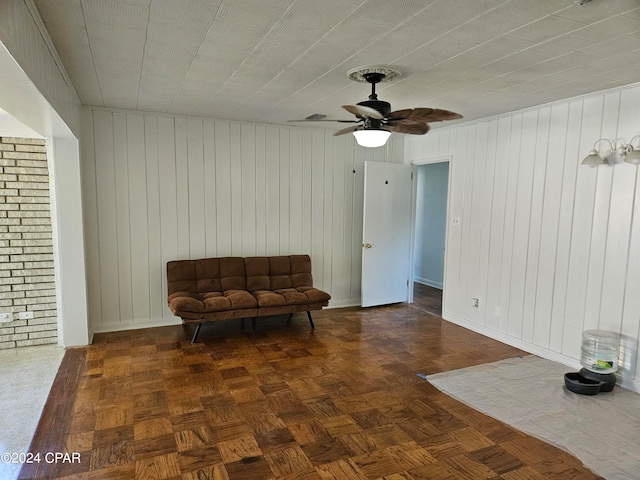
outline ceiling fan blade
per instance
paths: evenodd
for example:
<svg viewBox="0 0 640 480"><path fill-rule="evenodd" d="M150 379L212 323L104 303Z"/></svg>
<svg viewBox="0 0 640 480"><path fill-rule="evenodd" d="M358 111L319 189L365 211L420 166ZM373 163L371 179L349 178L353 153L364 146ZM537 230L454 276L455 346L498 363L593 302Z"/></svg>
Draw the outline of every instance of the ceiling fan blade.
<svg viewBox="0 0 640 480"><path fill-rule="evenodd" d="M405 119L429 123L431 122L460 119L464 117L457 113L446 110L429 108L417 108L413 109L405 109L392 112L386 117L390 120Z"/></svg>
<svg viewBox="0 0 640 480"><path fill-rule="evenodd" d="M298 119L296 120L287 120L287 122L329 122L350 123L357 123L360 121L358 120L353 120L331 119L319 119L315 120L313 119Z"/></svg>
<svg viewBox="0 0 640 480"><path fill-rule="evenodd" d="M426 134L430 130L430 126L426 123L420 122L413 122L407 120L393 124L387 124L385 127L386 130L397 133L402 133L420 135Z"/></svg>
<svg viewBox="0 0 640 480"><path fill-rule="evenodd" d="M355 115L360 118L367 117L377 119L383 119L384 117L382 114L373 108L361 105L343 105L342 107L349 112Z"/></svg>
<svg viewBox="0 0 640 480"><path fill-rule="evenodd" d="M359 126L351 126L353 127L348 127L340 130L334 133L334 136L337 136L353 132L359 129L361 127Z"/></svg>

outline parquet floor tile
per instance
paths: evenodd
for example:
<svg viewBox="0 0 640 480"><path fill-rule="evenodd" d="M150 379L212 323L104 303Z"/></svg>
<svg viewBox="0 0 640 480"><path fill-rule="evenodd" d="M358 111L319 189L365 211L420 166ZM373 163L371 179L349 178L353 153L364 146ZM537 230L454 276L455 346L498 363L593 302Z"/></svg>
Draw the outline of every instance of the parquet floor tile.
<svg viewBox="0 0 640 480"><path fill-rule="evenodd" d="M301 480L345 479L416 480L458 479L523 480L600 478L567 453L482 414L443 394L416 374L430 374L526 354L521 351L441 320L441 292L417 285L415 303L367 309L352 308L327 310L314 314L316 329L311 332L302 313L291 321L280 317L259 320L256 332L243 330L238 320L203 326L199 344L191 345L191 328L176 326L96 335L90 347L67 350L30 450L79 454L80 462L23 465L20 479L43 478L73 480L131 479L204 480L280 479Z"/></svg>

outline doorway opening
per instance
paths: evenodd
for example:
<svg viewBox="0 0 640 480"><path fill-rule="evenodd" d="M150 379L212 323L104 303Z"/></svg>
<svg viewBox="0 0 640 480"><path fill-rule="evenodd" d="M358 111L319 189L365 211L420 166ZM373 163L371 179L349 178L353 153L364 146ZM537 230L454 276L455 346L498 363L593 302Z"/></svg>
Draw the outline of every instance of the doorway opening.
<svg viewBox="0 0 640 480"><path fill-rule="evenodd" d="M419 290L432 296L443 295L445 271L445 259L449 181L450 158L443 158L427 162L416 162L415 234L414 235L413 274L414 290ZM440 299L439 313L435 311L432 313L441 315L441 308L442 300Z"/></svg>

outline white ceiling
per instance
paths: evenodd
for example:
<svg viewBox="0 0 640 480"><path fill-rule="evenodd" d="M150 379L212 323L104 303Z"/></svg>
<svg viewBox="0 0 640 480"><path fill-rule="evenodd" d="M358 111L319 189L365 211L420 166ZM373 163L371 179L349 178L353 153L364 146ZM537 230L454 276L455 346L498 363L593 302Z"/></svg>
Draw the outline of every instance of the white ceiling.
<svg viewBox="0 0 640 480"><path fill-rule="evenodd" d="M55 46L84 105L90 105L280 124L318 112L333 118L351 118L340 106L368 99L369 85L350 81L345 73L354 67L389 64L405 72L399 79L378 86L379 99L391 102L393 109L420 107L445 108L462 114L467 121L640 81L640 0L593 0L581 6L574 0L34 0ZM318 124L338 129L340 124Z"/></svg>

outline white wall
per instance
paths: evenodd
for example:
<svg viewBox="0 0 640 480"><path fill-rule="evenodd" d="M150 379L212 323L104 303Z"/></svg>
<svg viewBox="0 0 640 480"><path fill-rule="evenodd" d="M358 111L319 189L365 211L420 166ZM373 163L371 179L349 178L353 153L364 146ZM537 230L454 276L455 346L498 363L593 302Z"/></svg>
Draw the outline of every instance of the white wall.
<svg viewBox="0 0 640 480"><path fill-rule="evenodd" d="M628 141L640 132L640 86L634 86L475 122L436 130L424 137L407 137L405 144L405 162L452 154L449 217L462 217L460 228L449 225L445 277L444 318L537 354L579 367L581 335L583 330L596 328L621 332L624 350L620 372L626 385L640 392L640 371L637 354L640 325L640 196L638 192L638 167L625 163L594 168L579 165L597 139L623 137ZM471 308L471 297L480 297L480 309Z"/></svg>
<svg viewBox="0 0 640 480"><path fill-rule="evenodd" d="M403 162L403 141L401 136L389 142L389 148L367 149L356 146L351 135L335 137L328 131L97 109L86 109L84 113L82 161L85 222L88 253L89 308L93 329L97 332L179 323L166 307L166 262L170 260L220 256L241 256L310 253L315 285L333 295L330 307L359 304L362 237L363 166L365 160L385 161L385 151L394 161Z"/></svg>

